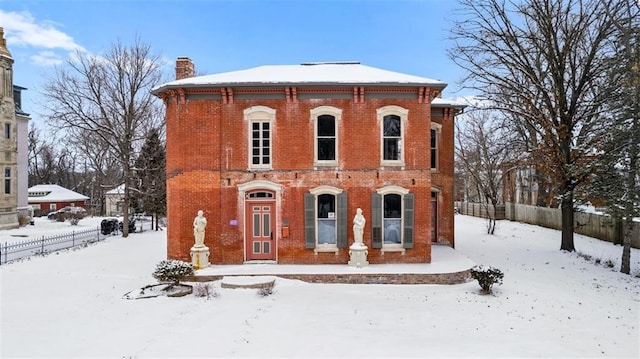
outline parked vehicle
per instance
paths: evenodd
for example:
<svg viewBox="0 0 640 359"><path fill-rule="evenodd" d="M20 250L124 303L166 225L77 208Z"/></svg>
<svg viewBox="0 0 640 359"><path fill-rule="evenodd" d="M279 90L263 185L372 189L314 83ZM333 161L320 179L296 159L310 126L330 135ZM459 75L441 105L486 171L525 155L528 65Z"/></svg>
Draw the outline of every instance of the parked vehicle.
<svg viewBox="0 0 640 359"><path fill-rule="evenodd" d="M48 219L54 220L62 222L68 219L74 219L78 220L86 217L87 213L86 209L82 207L72 206L68 206L59 210L49 213L47 216Z"/></svg>

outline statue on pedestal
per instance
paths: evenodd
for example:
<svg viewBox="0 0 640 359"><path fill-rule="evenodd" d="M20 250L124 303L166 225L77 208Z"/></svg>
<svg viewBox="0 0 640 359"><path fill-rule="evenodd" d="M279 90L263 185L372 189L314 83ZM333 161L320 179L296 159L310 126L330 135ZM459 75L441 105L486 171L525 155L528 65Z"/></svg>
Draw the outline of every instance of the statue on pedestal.
<svg viewBox="0 0 640 359"><path fill-rule="evenodd" d="M366 221L365 217L362 215L362 211L361 208L357 208L356 214L353 220L353 225L354 239L355 243L359 244L363 244L363 234L364 228Z"/></svg>
<svg viewBox="0 0 640 359"><path fill-rule="evenodd" d="M359 268L365 266L369 264L367 260L368 251L368 247L363 243L363 236L364 228L366 221L365 217L362 214L361 208L357 208L356 214L353 220L354 243L349 247L349 251L350 259L348 263L350 266L354 266Z"/></svg>
<svg viewBox="0 0 640 359"><path fill-rule="evenodd" d="M203 210L199 210L196 217L194 219L193 225L194 229L195 247L204 246L205 228L207 224L207 221L203 214Z"/></svg>

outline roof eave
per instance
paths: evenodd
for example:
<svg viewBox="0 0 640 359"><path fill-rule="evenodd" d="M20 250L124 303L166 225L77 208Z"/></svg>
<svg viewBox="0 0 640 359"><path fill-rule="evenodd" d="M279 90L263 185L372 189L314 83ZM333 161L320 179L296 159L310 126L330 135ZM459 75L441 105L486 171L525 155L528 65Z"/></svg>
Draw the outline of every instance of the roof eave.
<svg viewBox="0 0 640 359"><path fill-rule="evenodd" d="M165 84L151 90L152 95L157 95L165 91L173 89L185 89L208 88L237 87L271 87L294 86L298 87L302 86L307 87L345 87L360 86L383 87L428 87L440 90L444 89L448 84L440 82L432 83L419 83L379 82L361 82L357 83L343 82L239 82L237 83L221 83L199 84L188 83L182 84Z"/></svg>

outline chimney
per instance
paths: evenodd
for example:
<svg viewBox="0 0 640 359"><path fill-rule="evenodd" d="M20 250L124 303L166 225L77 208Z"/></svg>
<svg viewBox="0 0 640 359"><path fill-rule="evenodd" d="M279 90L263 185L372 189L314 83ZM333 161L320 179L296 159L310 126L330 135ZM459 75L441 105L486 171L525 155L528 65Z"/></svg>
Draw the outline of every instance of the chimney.
<svg viewBox="0 0 640 359"><path fill-rule="evenodd" d="M191 59L187 57L178 57L176 61L176 66L175 70L176 74L176 80L178 80L195 76L195 68L193 63Z"/></svg>

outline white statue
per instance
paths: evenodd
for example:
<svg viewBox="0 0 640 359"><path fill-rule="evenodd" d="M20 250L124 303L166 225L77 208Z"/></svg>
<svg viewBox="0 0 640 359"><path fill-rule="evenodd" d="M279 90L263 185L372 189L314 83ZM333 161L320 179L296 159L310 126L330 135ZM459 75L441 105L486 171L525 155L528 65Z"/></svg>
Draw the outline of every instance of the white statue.
<svg viewBox="0 0 640 359"><path fill-rule="evenodd" d="M207 220L203 215L203 210L199 210L197 215L194 219L193 225L194 229L195 245L198 246L204 246L205 228L207 224Z"/></svg>
<svg viewBox="0 0 640 359"><path fill-rule="evenodd" d="M354 218L353 221L353 227L354 237L355 243L360 244L364 243L363 242L363 234L364 228L366 221L365 217L362 215L362 211L361 208L357 208L357 213Z"/></svg>

